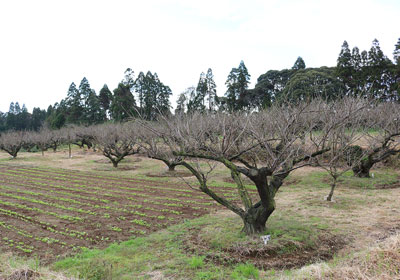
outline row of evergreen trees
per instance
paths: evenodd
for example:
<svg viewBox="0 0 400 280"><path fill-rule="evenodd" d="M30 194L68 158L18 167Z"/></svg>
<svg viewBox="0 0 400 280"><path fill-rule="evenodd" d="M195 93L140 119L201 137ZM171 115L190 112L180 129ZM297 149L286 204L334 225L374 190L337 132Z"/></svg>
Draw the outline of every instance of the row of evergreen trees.
<svg viewBox="0 0 400 280"><path fill-rule="evenodd" d="M201 73L197 86L190 87L178 96L175 114L211 111L221 111L260 110L270 106L275 102L290 101L295 102L299 100L311 99L318 96L330 100L343 96L361 96L388 101L400 101L400 37L395 46L393 62L380 49L378 40L374 40L369 51L360 51L356 46L351 50L346 40L342 45L336 67L307 68L303 59L299 56L291 69L271 70L260 76L254 88L249 90L250 74L242 60L238 67L231 70L226 81L227 90L224 96L218 96L212 69ZM128 68L125 72L123 80L119 83L117 88L111 92L107 85L103 86L98 95L91 87L87 79L83 78L78 88L74 82L69 87L66 98L44 110L35 107L32 113L28 112L25 106L20 107L18 103L11 103L9 113L0 113L0 131L9 129L22 130L37 130L45 121L51 128L59 128L67 124L81 124L85 125L101 123L108 120L121 121L131 117L139 116L147 120L155 120L159 114L167 115L171 113L170 99L172 92L170 88L161 82L157 74L140 72L136 78L132 69Z"/></svg>
<svg viewBox="0 0 400 280"><path fill-rule="evenodd" d="M38 130L42 125L46 119L47 115L46 110L42 110L39 108L34 108L32 112L33 113L29 113L25 105L21 106L17 101L14 105L13 101L10 105L9 112L5 113L0 112L0 132L5 131L10 129L17 130Z"/></svg>
<svg viewBox="0 0 400 280"><path fill-rule="evenodd" d="M248 90L245 97L242 102L246 107L255 108L264 108L269 106L274 102L303 100L312 98L317 96L321 96L328 100L331 100L343 96L361 96L384 101L400 101L400 37L393 53L394 61L390 60L381 50L378 40L374 40L369 51L363 50L362 53L356 46L350 51L348 43L344 41L338 58L336 67L306 68L303 60L299 57L295 64L291 69L276 70L271 70L260 76L254 89Z"/></svg>
<svg viewBox="0 0 400 280"><path fill-rule="evenodd" d="M147 72L145 75L142 71L135 80L133 69L128 68L125 72L125 77L118 85L118 87L111 92L106 83L98 94L91 88L87 79L83 78L78 88L73 82L68 89L67 97L54 105L48 108L52 112L47 120L51 127L58 128L66 124L82 124L86 125L102 123L110 119L117 121L122 121L130 117L135 117L140 116L148 120L152 120L156 118L159 113L168 113L170 109L170 103L169 99L172 94L171 89L160 81L156 73Z"/></svg>

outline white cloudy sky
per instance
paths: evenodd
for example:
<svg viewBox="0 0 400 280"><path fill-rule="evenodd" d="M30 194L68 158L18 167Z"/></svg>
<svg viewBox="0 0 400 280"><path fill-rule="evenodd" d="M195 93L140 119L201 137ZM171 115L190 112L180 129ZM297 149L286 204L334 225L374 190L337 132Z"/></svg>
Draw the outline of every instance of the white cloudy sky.
<svg viewBox="0 0 400 280"><path fill-rule="evenodd" d="M149 70L157 72L162 82L170 86L174 94L173 99L186 88L197 83L200 73L211 67L216 78L218 94L223 95L225 88L224 83L231 68L239 65L240 59L244 61L252 77L252 86L259 75L271 69L290 68L298 56L302 56L308 67L334 66L343 41L347 40L352 48L355 44L361 49L369 49L374 38L378 39L385 54L391 58L395 43L400 36L400 0L394 0L246 0L203 0L199 1L183 0L149 0L145 1L61 0L16 0L10 1L0 0L0 111L7 111L11 101L25 103L30 112L33 107L46 108L65 97L70 83L74 81L78 85L83 77L87 77L92 87L98 92L105 83L112 89L116 87L128 66L137 73Z"/></svg>

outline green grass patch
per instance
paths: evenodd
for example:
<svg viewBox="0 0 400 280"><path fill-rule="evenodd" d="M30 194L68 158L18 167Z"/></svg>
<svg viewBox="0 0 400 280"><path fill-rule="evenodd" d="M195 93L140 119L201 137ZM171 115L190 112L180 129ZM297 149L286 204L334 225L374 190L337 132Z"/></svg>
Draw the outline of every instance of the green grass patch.
<svg viewBox="0 0 400 280"><path fill-rule="evenodd" d="M183 279L258 279L258 270L251 263L224 265L218 265L206 260L200 249L195 256L186 250L187 246L186 241L192 238L200 238L207 249L207 253L217 254L224 250L237 246L245 246L259 248L263 246L260 236L247 236L241 232L242 223L239 217L233 216L209 215L197 219L187 220L183 224L171 226L167 229L151 234L146 237L140 237L118 244L114 244L103 250L84 250L78 255L54 263L54 269L65 271L70 275L76 277L86 277L90 279L122 279L142 279L151 278L152 273L156 271L167 277ZM319 230L314 224L323 224L321 220L315 218L307 222L300 220L286 218L284 213L272 216L268 222L268 230L264 233L272 235L269 246L276 248L279 254L291 253L302 247L312 248L318 238Z"/></svg>
<svg viewBox="0 0 400 280"><path fill-rule="evenodd" d="M387 169L379 169L371 171L371 178L363 178L355 177L352 171L345 172L341 178L340 183L344 185L359 188L374 189L382 185L389 185L394 184L399 182L399 175L395 171Z"/></svg>

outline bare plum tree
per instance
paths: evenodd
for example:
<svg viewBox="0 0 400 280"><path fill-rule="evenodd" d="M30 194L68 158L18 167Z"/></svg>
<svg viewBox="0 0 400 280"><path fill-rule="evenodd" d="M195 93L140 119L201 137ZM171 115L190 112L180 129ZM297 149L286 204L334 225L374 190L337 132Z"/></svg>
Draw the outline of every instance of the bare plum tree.
<svg viewBox="0 0 400 280"><path fill-rule="evenodd" d="M60 142L68 145L68 157L71 158L72 158L72 150L71 145L75 143L76 141L77 136L76 135L77 128L74 126L65 126L59 130Z"/></svg>
<svg viewBox="0 0 400 280"><path fill-rule="evenodd" d="M275 196L287 176L293 170L309 164L309 160L328 151L321 145L316 148L315 144L308 147L302 145L304 134L311 134L319 119L318 114L322 102L318 101L310 104L275 106L266 111L252 114L237 113L228 115L223 113L206 115L195 114L183 117L165 118L159 121L165 128L159 131L155 128L148 128L164 139L164 143L174 155L185 157L178 165L185 166L198 180L200 190L241 217L244 224L243 231L247 234L262 233L266 228L266 222L275 209ZM229 170L237 186L238 194L242 203L242 207L229 201L209 188L207 181L208 174L190 162L185 158L199 159L221 163ZM258 200L254 203L242 181L241 175L248 177L256 186L258 193Z"/></svg>
<svg viewBox="0 0 400 280"><path fill-rule="evenodd" d="M23 146L26 141L25 132L21 131L9 131L11 132L6 132L1 134L0 139L0 149L5 151L9 154L14 158L16 158L18 153Z"/></svg>
<svg viewBox="0 0 400 280"><path fill-rule="evenodd" d="M326 200L331 201L339 178L346 172L351 169L353 165L357 165L365 155L365 151L360 151L357 157L354 157L354 151L351 147L363 140L369 128L370 121L367 119L371 116L368 111L370 104L367 100L348 98L343 99L327 104L325 110L321 110L319 115L320 121L323 124L318 133L315 133L310 139L313 144L322 134L325 142L324 146L330 148L323 159L317 158L315 160L318 165L327 171L331 179L331 188Z"/></svg>
<svg viewBox="0 0 400 280"><path fill-rule="evenodd" d="M146 153L148 157L154 159L159 160L166 164L168 168L168 172L174 172L176 168L183 159L184 157L173 154L170 149L166 146L165 132L165 127L161 126L157 123L148 121L139 121L140 129L138 129L140 141L138 143L143 149ZM151 129L145 129L147 128L153 128Z"/></svg>
<svg viewBox="0 0 400 280"><path fill-rule="evenodd" d="M48 150L52 145L52 131L46 128L42 128L37 132L31 132L27 133L27 137L29 140L29 142L35 144L41 152L43 157L44 156L44 152Z"/></svg>
<svg viewBox="0 0 400 280"><path fill-rule="evenodd" d="M369 126L370 128L365 135L363 143L352 147L353 159L357 161L355 164L350 161L354 175L360 177L369 178L371 169L375 164L384 160L395 154L400 153L400 104L392 102L387 102L383 103L377 104L368 110L369 115L374 117L368 119L370 123Z"/></svg>
<svg viewBox="0 0 400 280"><path fill-rule="evenodd" d="M93 134L96 126L88 126L90 127L84 126L75 126L74 128L75 132L74 143L72 144L75 144L81 148L82 148L86 145L88 150L92 148L94 148L95 143Z"/></svg>
<svg viewBox="0 0 400 280"><path fill-rule="evenodd" d="M139 129L132 123L125 123L123 124L107 124L95 126L93 129L93 137L94 141L99 147L104 156L108 158L113 163L113 167L117 168L120 161L124 159L126 156L133 155L139 153L140 148L137 144L138 139L136 130Z"/></svg>

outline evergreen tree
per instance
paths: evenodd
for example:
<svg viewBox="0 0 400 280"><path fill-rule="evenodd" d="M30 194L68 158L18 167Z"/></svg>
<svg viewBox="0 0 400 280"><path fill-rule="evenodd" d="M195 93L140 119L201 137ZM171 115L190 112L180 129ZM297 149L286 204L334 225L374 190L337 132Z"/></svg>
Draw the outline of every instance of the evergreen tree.
<svg viewBox="0 0 400 280"><path fill-rule="evenodd" d="M87 103L85 107L86 108L85 113L85 120L88 125L98 124L102 122L106 119L105 110L102 108L101 103L99 98L96 94L94 90L92 90L87 99Z"/></svg>
<svg viewBox="0 0 400 280"><path fill-rule="evenodd" d="M187 92L188 94L189 100L188 109L190 113L194 112L195 111L204 112L205 108L205 99L207 92L207 85L206 76L204 72L203 71L200 75L199 80L197 86L194 90L194 91Z"/></svg>
<svg viewBox="0 0 400 280"><path fill-rule="evenodd" d="M172 92L169 86L164 85L159 79L157 74L155 72L155 79L157 91L156 94L156 104L157 112L162 113L160 114L166 115L170 114L170 104L169 99L172 94Z"/></svg>
<svg viewBox="0 0 400 280"><path fill-rule="evenodd" d="M233 68L228 76L226 83L227 89L226 95L227 99L227 103L229 111L239 110L248 105L246 102L247 97L246 96L248 86L250 82L250 75L243 61L241 61L238 68Z"/></svg>
<svg viewBox="0 0 400 280"><path fill-rule="evenodd" d="M84 105L82 99L81 93L76 87L75 83L72 82L68 90L67 97L65 102L68 109L66 121L69 123L79 124L82 121L84 113Z"/></svg>
<svg viewBox="0 0 400 280"><path fill-rule="evenodd" d="M88 99L92 91L91 87L90 86L89 81L88 81L85 76L81 81L80 85L79 86L79 92L82 99L82 101L84 105L85 109L86 109L88 101Z"/></svg>
<svg viewBox="0 0 400 280"><path fill-rule="evenodd" d="M124 80L122 82L124 85L129 87L129 89L132 89L134 87L135 81L134 76L134 72L131 68L127 68L124 73Z"/></svg>
<svg viewBox="0 0 400 280"><path fill-rule="evenodd" d="M397 101L400 101L400 38L399 38L395 46L395 49L393 53L395 65L394 68L394 78L393 91Z"/></svg>
<svg viewBox="0 0 400 280"><path fill-rule="evenodd" d="M136 103L133 95L130 90L130 86L121 82L115 90L113 91L114 93L110 109L112 118L117 121L122 121L128 118L132 117L137 116Z"/></svg>
<svg viewBox="0 0 400 280"><path fill-rule="evenodd" d="M16 115L20 114L22 112L21 108L19 104L19 102L16 102L14 106L14 111L12 112Z"/></svg>
<svg viewBox="0 0 400 280"><path fill-rule="evenodd" d="M207 109L210 111L215 110L216 102L216 86L211 68L209 68L206 75L203 71L200 75L199 80L197 86L194 91L190 88L187 89L185 96L187 98L188 112L192 112L196 111L203 112Z"/></svg>
<svg viewBox="0 0 400 280"><path fill-rule="evenodd" d="M217 98L216 91L216 83L215 83L213 74L211 68L209 68L205 77L207 90L206 95L207 96L208 108L209 111L213 111L215 110L216 102L216 96Z"/></svg>
<svg viewBox="0 0 400 280"><path fill-rule="evenodd" d="M395 46L395 49L393 53L394 61L396 65L400 65L400 38L399 38Z"/></svg>
<svg viewBox="0 0 400 280"><path fill-rule="evenodd" d="M142 88L143 92L143 108L144 118L148 120L152 120L155 116L156 114L154 111L156 103L156 94L155 92L156 90L154 82L154 76L149 70L146 74Z"/></svg>
<svg viewBox="0 0 400 280"><path fill-rule="evenodd" d="M390 90L394 79L392 75L394 73L390 70L393 68L393 63L385 56L380 48L379 42L376 38L372 43L372 47L368 53L368 60L367 83L368 87L367 89L371 97L378 99L386 100L391 97Z"/></svg>
<svg viewBox="0 0 400 280"><path fill-rule="evenodd" d="M137 99L139 103L138 106L140 115L143 115L144 111L144 99L146 84L146 77L144 73L142 72L140 72L135 82L135 84L134 88L137 95Z"/></svg>
<svg viewBox="0 0 400 280"><path fill-rule="evenodd" d="M106 120L108 115L109 115L110 106L112 98L112 93L109 89L106 83L100 91L99 96L99 100L101 108L105 113L106 118L103 120Z"/></svg>
<svg viewBox="0 0 400 280"><path fill-rule="evenodd" d="M175 110L175 114L177 115L184 114L187 108L187 104L188 100L186 93L187 92L182 92L179 96L177 100L177 106Z"/></svg>
<svg viewBox="0 0 400 280"><path fill-rule="evenodd" d="M359 49L357 46L352 49L351 56L352 76L351 86L352 90L354 96L358 96L362 95L363 83L364 78L363 77L363 63L362 58L360 54Z"/></svg>
<svg viewBox="0 0 400 280"><path fill-rule="evenodd" d="M34 109L33 107L32 115L31 128L36 131L38 131L42 126L46 118L46 111L35 107Z"/></svg>
<svg viewBox="0 0 400 280"><path fill-rule="evenodd" d="M285 101L294 102L310 100L319 97L325 100L330 101L342 96L344 90L343 85L336 77L334 68L321 67L319 68L310 68L298 70L291 78L286 85L283 91L283 96L285 96Z"/></svg>
<svg viewBox="0 0 400 280"><path fill-rule="evenodd" d="M8 113L6 115L6 128L9 129L15 127L16 121L15 106L14 102L11 102L10 104Z"/></svg>
<svg viewBox="0 0 400 280"><path fill-rule="evenodd" d="M31 129L31 115L28 111L24 103L18 115L17 116L17 123L16 130L26 130ZM18 103L19 102L15 103L18 104Z"/></svg>
<svg viewBox="0 0 400 280"><path fill-rule="evenodd" d="M296 70L305 69L306 67L304 60L299 56L295 62L292 68L294 70Z"/></svg>
<svg viewBox="0 0 400 280"><path fill-rule="evenodd" d="M336 75L340 78L344 85L346 89L346 95L354 95L354 91L353 78L354 69L352 63L352 56L347 41L344 41L341 47L341 50L339 56L337 60Z"/></svg>
<svg viewBox="0 0 400 280"><path fill-rule="evenodd" d="M0 133L6 130L7 130L6 121L6 114L0 111Z"/></svg>
<svg viewBox="0 0 400 280"><path fill-rule="evenodd" d="M135 90L138 94L138 98L141 100L142 108L138 110L140 110L142 117L148 120L155 120L159 114L170 114L170 104L169 99L172 94L172 92L170 88L162 83L158 77L157 73L152 74L149 70L144 77L141 73L136 81Z"/></svg>
<svg viewBox="0 0 400 280"><path fill-rule="evenodd" d="M196 88L192 86L193 87L188 87L184 92L185 95L187 100L187 113L191 114L192 113L196 111L198 107L197 108L196 95Z"/></svg>

